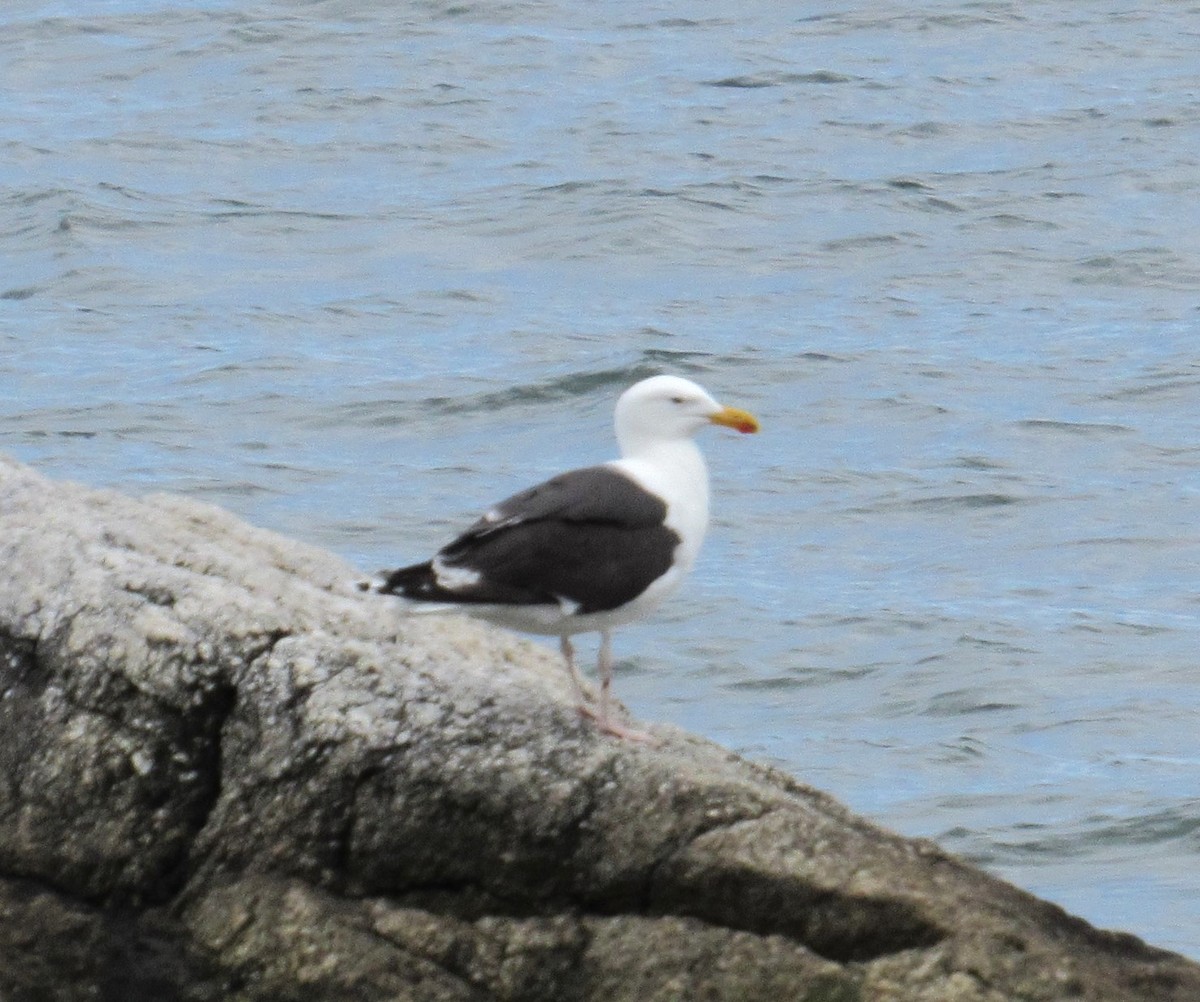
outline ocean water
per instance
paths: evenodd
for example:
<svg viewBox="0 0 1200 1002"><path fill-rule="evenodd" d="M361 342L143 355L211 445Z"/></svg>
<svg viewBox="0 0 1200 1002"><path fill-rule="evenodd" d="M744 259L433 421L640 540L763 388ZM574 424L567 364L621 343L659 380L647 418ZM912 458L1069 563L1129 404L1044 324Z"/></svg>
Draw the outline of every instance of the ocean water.
<svg viewBox="0 0 1200 1002"><path fill-rule="evenodd" d="M714 485L714 526L692 581L655 620L619 631L617 692L638 718L676 722L825 789L885 825L936 841L1084 917L1200 959L1200 70L1200 5L1096 2L744 3L733 9L698 3L439 0L406 3L13 0L0 22L0 448L50 474L137 493L166 489L216 502L255 522L333 549L368 570L422 558L493 501L558 470L611 456L610 406L626 384L657 371L681 372L763 419L761 435L704 434Z"/></svg>

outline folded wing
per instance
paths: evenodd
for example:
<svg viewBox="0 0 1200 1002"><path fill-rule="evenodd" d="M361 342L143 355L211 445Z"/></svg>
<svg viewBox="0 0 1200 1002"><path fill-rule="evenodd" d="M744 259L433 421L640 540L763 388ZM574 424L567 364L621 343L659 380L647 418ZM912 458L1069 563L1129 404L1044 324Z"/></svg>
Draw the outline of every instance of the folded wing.
<svg viewBox="0 0 1200 1002"><path fill-rule="evenodd" d="M679 536L665 524L667 509L664 501L612 467L595 466L562 474L502 501L435 556L431 561L394 571L380 590L414 599L441 602L520 605L557 604L577 613L608 611L633 600L670 568Z"/></svg>

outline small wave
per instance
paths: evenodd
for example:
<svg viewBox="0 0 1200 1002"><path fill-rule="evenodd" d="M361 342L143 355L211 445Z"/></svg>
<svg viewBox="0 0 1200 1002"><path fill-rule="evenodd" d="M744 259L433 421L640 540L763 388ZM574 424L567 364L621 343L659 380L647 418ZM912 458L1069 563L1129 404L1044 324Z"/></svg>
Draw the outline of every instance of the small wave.
<svg viewBox="0 0 1200 1002"><path fill-rule="evenodd" d="M779 675L769 677L739 680L728 684L725 688L739 691L770 692L787 691L808 686L812 684L811 680L797 675Z"/></svg>
<svg viewBox="0 0 1200 1002"><path fill-rule="evenodd" d="M1025 419L1015 423L1019 427L1037 431L1046 431L1080 435L1113 434L1123 434L1130 433L1134 430L1127 426L1114 423L1076 422L1051 419Z"/></svg>
<svg viewBox="0 0 1200 1002"><path fill-rule="evenodd" d="M831 85L853 82L856 78L831 71L822 70L805 73L793 73L773 72L736 75L703 82L708 86L726 88L755 89L786 85L805 84Z"/></svg>
<svg viewBox="0 0 1200 1002"><path fill-rule="evenodd" d="M905 506L916 510L935 511L969 510L1016 505L1023 503L1026 499L998 492L987 492L975 494L940 496L916 499L905 502Z"/></svg>
<svg viewBox="0 0 1200 1002"><path fill-rule="evenodd" d="M1133 399L1161 394L1171 394L1180 391L1193 392L1200 381L1200 376L1185 375L1180 373L1166 376L1153 377L1140 385L1132 386L1100 395L1098 399L1113 400Z"/></svg>
<svg viewBox="0 0 1200 1002"><path fill-rule="evenodd" d="M843 238L824 242L821 246L822 250L829 252L836 252L878 247L882 246L891 247L903 243L900 236L893 234L868 234L859 236Z"/></svg>

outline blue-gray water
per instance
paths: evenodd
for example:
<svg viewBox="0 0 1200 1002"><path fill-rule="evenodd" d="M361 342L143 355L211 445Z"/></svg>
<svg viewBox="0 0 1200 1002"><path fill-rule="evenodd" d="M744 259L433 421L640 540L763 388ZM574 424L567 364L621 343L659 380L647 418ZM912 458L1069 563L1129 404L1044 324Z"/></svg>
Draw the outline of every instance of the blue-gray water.
<svg viewBox="0 0 1200 1002"><path fill-rule="evenodd" d="M670 720L784 768L897 830L927 836L1087 918L1200 958L1200 353L1200 5L1094 2L784 3L444 0L398 3L12 0L0 13L0 448L52 475L139 492L168 488L221 504L256 522L334 549L368 569L422 557L491 501L561 468L609 457L611 401L633 379L662 369L688 374L765 422L758 438L706 432L717 519L693 581L656 621L620 631L618 692L640 718Z"/></svg>

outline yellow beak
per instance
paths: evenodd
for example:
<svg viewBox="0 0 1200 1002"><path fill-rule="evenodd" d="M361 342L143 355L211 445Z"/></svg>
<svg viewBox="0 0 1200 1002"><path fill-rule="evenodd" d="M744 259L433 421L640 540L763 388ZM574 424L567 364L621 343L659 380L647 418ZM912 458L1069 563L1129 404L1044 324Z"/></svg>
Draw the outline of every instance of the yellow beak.
<svg viewBox="0 0 1200 1002"><path fill-rule="evenodd" d="M759 429L759 423L755 417L746 411L730 407L724 407L709 418L712 423L733 428L742 433L756 433Z"/></svg>

